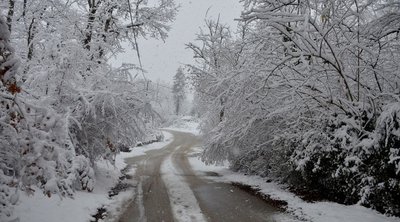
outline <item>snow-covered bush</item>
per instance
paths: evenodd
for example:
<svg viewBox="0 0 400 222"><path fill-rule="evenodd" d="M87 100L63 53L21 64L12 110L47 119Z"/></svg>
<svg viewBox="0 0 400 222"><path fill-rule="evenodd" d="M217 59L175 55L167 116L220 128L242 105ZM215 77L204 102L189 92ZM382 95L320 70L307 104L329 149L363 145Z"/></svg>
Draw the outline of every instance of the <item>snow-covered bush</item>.
<svg viewBox="0 0 400 222"><path fill-rule="evenodd" d="M369 109L360 110L360 116L333 116L323 122L315 123L315 130L310 130L301 137L301 142L293 154L292 159L297 171L301 172L303 182L308 189L318 190L322 196L341 202L349 204L359 203L376 209L382 212L398 215L400 211L400 202L397 194L400 190L399 151L400 147L399 120L399 103L396 101L383 106L380 111ZM364 108L368 106L364 104Z"/></svg>

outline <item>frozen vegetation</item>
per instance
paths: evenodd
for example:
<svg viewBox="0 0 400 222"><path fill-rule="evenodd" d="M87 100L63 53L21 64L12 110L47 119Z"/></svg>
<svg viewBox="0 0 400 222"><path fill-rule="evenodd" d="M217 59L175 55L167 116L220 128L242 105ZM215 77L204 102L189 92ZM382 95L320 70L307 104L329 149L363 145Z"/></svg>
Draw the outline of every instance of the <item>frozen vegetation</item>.
<svg viewBox="0 0 400 222"><path fill-rule="evenodd" d="M25 195L33 195L39 204L45 202L47 196L49 202L60 202L60 207L74 199L84 203L87 196L95 197L98 190L108 186L101 174L102 167L96 167L105 161L112 165L115 160L115 156L121 148L131 147L151 134L160 121L160 117L151 106L153 101L145 79L135 78L142 71L139 65L125 64L118 68L112 68L108 63L109 57L122 51L121 43L127 41L131 43L133 49L137 49L137 37L165 38L178 8L172 0L164 0L151 5L146 1L83 0L73 1L34 0L30 1L12 0L0 2L0 192L0 221L18 221L26 210L14 212L14 206L22 201L21 210L27 204L34 206Z"/></svg>
<svg viewBox="0 0 400 222"><path fill-rule="evenodd" d="M398 1L328 0L321 1L307 0L242 0L243 10L235 30L216 20L208 20L205 27L198 35L196 41L187 45L193 52L197 62L189 66L195 90L195 106L202 119L201 127L205 149L202 158L208 163L218 163L228 160L235 171L258 175L289 185L292 191L309 199L328 200L351 205L359 204L386 214L400 216L400 90L399 86L400 44L399 38L400 26L400 5Z"/></svg>
<svg viewBox="0 0 400 222"><path fill-rule="evenodd" d="M208 179L228 183L238 183L250 186L259 193L260 196L265 196L275 201L282 201L287 204L283 209L296 219L285 217L278 217L274 220L282 222L302 221L325 222L339 222L343 221L350 222L357 222L361 221L366 222L399 222L400 219L395 217L390 217L383 215L378 212L356 204L348 206L332 202L325 201L311 202L304 201L293 193L289 192L287 186L270 181L268 181L262 177L254 175L245 175L242 173L234 172L229 169L229 164L221 165L217 166L213 165L207 165L198 158L202 151L202 148L193 149L192 157L189 158L190 163L197 174L201 176L206 176ZM217 173L221 177L213 177L207 176L207 172L212 172Z"/></svg>
<svg viewBox="0 0 400 222"><path fill-rule="evenodd" d="M396 0L239 0L243 7L235 29L218 20L207 19L194 40L185 46L194 54L193 63L178 68L172 85L150 82L142 65L138 39L166 39L179 7L173 0L125 0L8 0L0 2L0 221L89 221L99 207L107 207L109 220L117 219L128 199L139 194L128 191L109 199L107 193L119 180L126 165L124 158L145 156L147 151L163 148L172 139L169 133L161 134L157 129L163 126L170 130L190 132L201 137L201 160L190 158L193 167L197 172L215 171L223 176L212 180L245 183L274 199L287 202L286 210L297 218L313 221L399 221L400 207L400 2ZM168 155L161 162L162 179L167 186L172 210L177 221L206 221L193 192ZM110 58L128 49L121 48L128 42L139 64L123 64L119 67L110 66ZM192 106L187 104L189 83L194 91ZM222 168L207 166L203 164L223 164ZM128 174L136 174L132 165Z"/></svg>

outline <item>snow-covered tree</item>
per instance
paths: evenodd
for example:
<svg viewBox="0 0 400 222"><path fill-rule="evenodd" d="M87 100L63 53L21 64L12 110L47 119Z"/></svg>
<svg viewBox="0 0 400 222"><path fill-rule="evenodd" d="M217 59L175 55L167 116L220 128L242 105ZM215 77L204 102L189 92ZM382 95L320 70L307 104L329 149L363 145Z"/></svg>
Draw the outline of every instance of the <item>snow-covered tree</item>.
<svg viewBox="0 0 400 222"><path fill-rule="evenodd" d="M17 202L18 191L34 192L38 188L46 195L73 196L75 190L93 191L95 184L94 164L98 159L107 159L112 161L120 146L130 146L135 144L153 129L158 118L153 109L141 82L133 78L132 70L139 70L136 66L132 65L114 69L107 63L110 56L122 51L121 42L130 41L133 49L138 50L137 39L141 37L166 38L170 23L174 19L177 8L172 0L164 0L154 4L147 1L78 0L74 1L32 0L1 1L1 12L8 17L0 19L0 190L0 221L6 221L14 219L11 205ZM14 50L10 45L18 46Z"/></svg>
<svg viewBox="0 0 400 222"><path fill-rule="evenodd" d="M185 89L186 85L186 78L182 68L178 68L177 72L174 76L173 81L173 86L172 91L174 100L175 110L175 114L177 115L181 114L182 108L183 103L186 97Z"/></svg>
<svg viewBox="0 0 400 222"><path fill-rule="evenodd" d="M159 80L156 82L149 82L149 90L152 94L151 95L151 103L153 108L159 115L164 123L168 122L172 119L170 118L175 118L175 109L173 95L172 91L172 87L170 83L163 82Z"/></svg>
<svg viewBox="0 0 400 222"><path fill-rule="evenodd" d="M11 204L15 204L18 200L18 191L23 190L27 192L33 191L32 186L41 188L45 194L49 196L56 193L62 195L72 195L75 189L92 190L94 183L94 175L88 161L85 157L76 155L68 134L68 118L58 114L41 100L26 98L22 91L26 91L20 83L19 74L19 62L9 41L9 32L5 20L0 17L0 77L1 81L0 90L0 111L1 115L0 126L0 192L1 210L0 217L2 221L8 221L13 219Z"/></svg>
<svg viewBox="0 0 400 222"><path fill-rule="evenodd" d="M398 185L400 181L398 151L398 110L399 76L397 71L399 67L399 22L398 5L388 1L351 1L243 0L244 8L237 35L221 34L218 22L207 23L209 30L198 35L199 43L188 44L194 53L197 63L190 66L196 90L200 97L200 106L209 113L203 116L202 130L205 136L204 160L211 162L229 159L235 169L270 177L289 183L296 189L312 190L325 198L349 204L360 203L383 212L399 215L400 207L399 198L393 193L399 193Z"/></svg>
<svg viewBox="0 0 400 222"><path fill-rule="evenodd" d="M16 78L16 73L18 69L18 60L15 59L13 49L9 43L9 35L10 35L6 21L0 16L0 94L0 117L1 115L0 124L0 219L3 221L10 221L14 216L12 213L11 205L16 203L15 196L13 196L16 189L15 187L9 185L17 182L13 181L14 167L14 161L18 158L18 154L10 144L16 133L16 125L20 116L18 111L13 102L16 93L20 92L20 88L17 83Z"/></svg>
<svg viewBox="0 0 400 222"><path fill-rule="evenodd" d="M147 120L153 116L150 104L140 84L134 82L133 75L129 77L118 75L119 70L113 70L107 63L107 59L114 54L122 51L121 43L125 41L131 42L133 49L138 49L137 39L141 37L166 38L170 23L174 18L177 8L172 0L164 0L157 3L130 0L121 2L105 0L75 1L71 2L55 1L25 1L15 0L6 2L9 28L12 32L13 39L20 47L16 48L22 59L22 80L25 86L30 89L26 96L31 99L39 98L58 113L69 117L69 129L76 152L89 158L92 163L97 159L105 156L112 157L110 153L115 153L119 144L131 145L142 138L151 127Z"/></svg>

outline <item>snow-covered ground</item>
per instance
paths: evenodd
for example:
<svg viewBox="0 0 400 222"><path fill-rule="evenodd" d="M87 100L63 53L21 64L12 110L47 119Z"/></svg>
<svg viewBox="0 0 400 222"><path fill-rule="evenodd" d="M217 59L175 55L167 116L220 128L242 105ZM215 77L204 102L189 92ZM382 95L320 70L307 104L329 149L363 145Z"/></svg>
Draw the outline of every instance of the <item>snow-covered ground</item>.
<svg viewBox="0 0 400 222"><path fill-rule="evenodd" d="M191 133L195 135L199 135L200 133L198 126L199 128L199 120L194 117L188 116L184 116L179 119L177 119L169 126L162 129L178 131L187 132Z"/></svg>
<svg viewBox="0 0 400 222"><path fill-rule="evenodd" d="M273 199L285 201L288 203L287 210L290 213L300 219L304 219L308 221L319 222L400 222L400 218L394 217L388 217L368 208L358 205L348 206L332 202L321 202L309 203L304 201L292 193L284 189L283 185L272 182L266 182L266 179L258 176L250 176L230 171L226 163L224 166L206 165L198 158L198 154L202 151L202 147L195 147L189 158L190 163L194 171L200 175L207 176L206 172L215 172L222 176L220 177L207 177L211 180L230 183L235 182L249 185L260 190L260 192L271 197ZM188 118L188 120L184 120L175 124L171 129L199 134L198 125L194 119Z"/></svg>
<svg viewBox="0 0 400 222"><path fill-rule="evenodd" d="M116 162L114 166L104 161L100 161L96 163L96 186L92 193L77 191L74 196L73 199L54 195L50 197L45 196L39 189L34 189L37 191L29 195L21 192L19 201L15 208L15 212L18 216L20 222L83 222L88 222L93 220L92 215L96 214L98 208L103 207L107 209L108 220L112 220L113 218L117 218L121 210L121 206L135 195L131 190L121 192L117 195L111 198L108 197L108 192L118 181L118 179L121 175L120 171L126 167L125 158L145 155L145 151L159 149L171 142L173 135L164 131L164 141L150 144L140 147L134 147L130 153L121 153L116 156ZM135 169L133 169L127 174L133 174Z"/></svg>
<svg viewBox="0 0 400 222"><path fill-rule="evenodd" d="M138 147L133 148L130 152L122 152L116 157L115 164L119 169L123 169L128 165L124 162L126 158L130 158L138 156L146 155L145 151L148 151L162 148L168 144L173 140L173 135L167 132L163 131L164 139L162 142L158 142Z"/></svg>
<svg viewBox="0 0 400 222"><path fill-rule="evenodd" d="M126 199L130 198L132 194L128 192L122 192L118 195L112 198L108 198L108 191L115 185L118 180L118 177L121 175L119 169L104 162L97 162L96 186L92 193L79 191L75 193L73 199L65 197L55 196L47 197L37 189L31 196L21 192L19 203L15 208L15 212L18 216L21 222L51 222L58 221L63 222L90 221L94 219L90 215L96 214L98 208L106 206L111 213L119 210L115 206L121 205ZM115 215L108 215L111 217Z"/></svg>

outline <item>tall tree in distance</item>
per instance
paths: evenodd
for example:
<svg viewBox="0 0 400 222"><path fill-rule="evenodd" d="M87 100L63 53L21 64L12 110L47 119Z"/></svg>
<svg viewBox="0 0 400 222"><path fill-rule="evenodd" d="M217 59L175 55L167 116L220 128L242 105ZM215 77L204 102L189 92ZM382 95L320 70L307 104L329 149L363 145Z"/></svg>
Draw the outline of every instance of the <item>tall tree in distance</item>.
<svg viewBox="0 0 400 222"><path fill-rule="evenodd" d="M175 107L175 113L177 116L181 112L182 106L182 104L186 96L185 93L185 87L186 83L185 79L185 75L183 72L182 67L178 68L177 72L174 77L173 88L172 90L173 94L174 101Z"/></svg>

